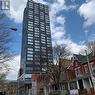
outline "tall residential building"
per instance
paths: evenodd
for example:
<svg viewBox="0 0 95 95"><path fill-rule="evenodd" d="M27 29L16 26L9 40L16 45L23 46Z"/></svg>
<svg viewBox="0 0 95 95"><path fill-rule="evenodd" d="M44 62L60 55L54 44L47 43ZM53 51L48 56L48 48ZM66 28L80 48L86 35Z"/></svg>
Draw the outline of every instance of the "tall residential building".
<svg viewBox="0 0 95 95"><path fill-rule="evenodd" d="M49 9L47 5L44 5L40 3L37 3L32 0L28 0L27 5L24 11L23 24L22 41L22 46L21 59L21 63L20 67L21 67L20 71L20 75L24 75L24 76L26 80L30 78L31 78L31 74L37 74L44 73L46 72L48 68L48 64L51 63L52 63L53 59L52 54L52 48L51 37L50 24L49 13Z"/></svg>

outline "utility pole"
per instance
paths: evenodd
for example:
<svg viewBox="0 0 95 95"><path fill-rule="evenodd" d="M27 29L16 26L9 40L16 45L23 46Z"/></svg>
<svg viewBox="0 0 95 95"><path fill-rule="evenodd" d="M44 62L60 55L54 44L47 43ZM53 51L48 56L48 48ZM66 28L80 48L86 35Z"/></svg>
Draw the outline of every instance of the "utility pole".
<svg viewBox="0 0 95 95"><path fill-rule="evenodd" d="M90 64L89 59L87 52L87 50L85 50L86 55L87 59L87 63L88 65L89 71L91 78L94 89L95 91L95 77L93 75Z"/></svg>

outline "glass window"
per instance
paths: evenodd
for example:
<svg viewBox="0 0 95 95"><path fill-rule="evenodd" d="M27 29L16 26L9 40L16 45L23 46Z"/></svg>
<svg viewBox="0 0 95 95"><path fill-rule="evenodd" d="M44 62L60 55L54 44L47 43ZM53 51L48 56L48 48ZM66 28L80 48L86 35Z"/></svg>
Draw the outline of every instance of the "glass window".
<svg viewBox="0 0 95 95"><path fill-rule="evenodd" d="M27 51L28 54L33 54L33 51Z"/></svg>
<svg viewBox="0 0 95 95"><path fill-rule="evenodd" d="M33 54L28 53L27 56L27 57L31 57L32 59L33 55Z"/></svg>
<svg viewBox="0 0 95 95"><path fill-rule="evenodd" d="M33 48L27 48L27 50L33 51Z"/></svg>
<svg viewBox="0 0 95 95"><path fill-rule="evenodd" d="M39 48L35 48L35 51L40 51L40 49Z"/></svg>
<svg viewBox="0 0 95 95"><path fill-rule="evenodd" d="M33 31L33 27L32 29L28 28L29 33L31 31Z"/></svg>
<svg viewBox="0 0 95 95"><path fill-rule="evenodd" d="M36 65L40 65L40 62L35 62Z"/></svg>
<svg viewBox="0 0 95 95"><path fill-rule="evenodd" d="M42 72L46 72L47 70L47 68L43 67L42 70Z"/></svg>
<svg viewBox="0 0 95 95"><path fill-rule="evenodd" d="M32 33L28 33L28 36L33 36L33 34Z"/></svg>
<svg viewBox="0 0 95 95"><path fill-rule="evenodd" d="M28 25L33 27L33 23L28 22Z"/></svg>
<svg viewBox="0 0 95 95"><path fill-rule="evenodd" d="M34 44L39 46L40 44L41 43L36 43Z"/></svg>
<svg viewBox="0 0 95 95"><path fill-rule="evenodd" d="M42 34L40 35L45 37L45 34Z"/></svg>
<svg viewBox="0 0 95 95"><path fill-rule="evenodd" d="M29 37L28 42L33 42L33 39L30 39Z"/></svg>
<svg viewBox="0 0 95 95"><path fill-rule="evenodd" d="M40 34L35 32L35 35L39 35Z"/></svg>
<svg viewBox="0 0 95 95"><path fill-rule="evenodd" d="M46 47L41 47L41 49L46 49Z"/></svg>
<svg viewBox="0 0 95 95"><path fill-rule="evenodd" d="M41 39L45 39L45 36L41 36Z"/></svg>
<svg viewBox="0 0 95 95"><path fill-rule="evenodd" d="M45 41L45 39L41 39L41 42Z"/></svg>
<svg viewBox="0 0 95 95"><path fill-rule="evenodd" d="M84 64L85 73L89 73L89 69L87 63L85 66Z"/></svg>
<svg viewBox="0 0 95 95"><path fill-rule="evenodd" d="M29 44L33 45L33 42L28 41L28 45Z"/></svg>
<svg viewBox="0 0 95 95"><path fill-rule="evenodd" d="M70 84L70 88L71 90L76 89L77 89L77 83L75 82L71 82Z"/></svg>
<svg viewBox="0 0 95 95"><path fill-rule="evenodd" d="M40 46L36 46L35 44L35 48L40 48Z"/></svg>
<svg viewBox="0 0 95 95"><path fill-rule="evenodd" d="M33 26L28 26L28 29L32 29L33 31Z"/></svg>
<svg viewBox="0 0 95 95"><path fill-rule="evenodd" d="M45 28L43 27L42 26L40 30L42 31L45 31Z"/></svg>
<svg viewBox="0 0 95 95"><path fill-rule="evenodd" d="M33 40L33 37L28 36L28 39Z"/></svg>
<svg viewBox="0 0 95 95"><path fill-rule="evenodd" d="M40 41L39 40L35 40L35 43L39 43Z"/></svg>
<svg viewBox="0 0 95 95"><path fill-rule="evenodd" d="M33 68L31 67L26 67L26 70L33 70Z"/></svg>
<svg viewBox="0 0 95 95"><path fill-rule="evenodd" d="M33 58L31 57L27 57L27 60L31 60L32 62Z"/></svg>
<svg viewBox="0 0 95 95"><path fill-rule="evenodd" d="M37 67L33 68L37 71L38 70L40 70L40 67L35 66Z"/></svg>
<svg viewBox="0 0 95 95"><path fill-rule="evenodd" d="M44 9L44 5L40 4L40 9L43 10Z"/></svg>
<svg viewBox="0 0 95 95"><path fill-rule="evenodd" d="M35 35L36 38L39 39L39 35Z"/></svg>

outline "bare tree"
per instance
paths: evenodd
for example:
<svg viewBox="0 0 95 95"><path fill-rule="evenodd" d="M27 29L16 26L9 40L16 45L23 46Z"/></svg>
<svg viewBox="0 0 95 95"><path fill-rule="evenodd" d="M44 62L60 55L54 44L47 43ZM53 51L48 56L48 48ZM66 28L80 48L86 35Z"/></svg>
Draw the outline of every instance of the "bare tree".
<svg viewBox="0 0 95 95"><path fill-rule="evenodd" d="M44 83L46 87L47 85L47 84L51 83L49 84L53 84L53 86L54 86L56 91L60 90L59 89L60 82L62 81L62 73L65 72L66 72L67 67L65 65L67 61L65 60L68 60L68 57L70 54L69 50L67 50L67 46L66 45L62 46L61 45L57 45L53 47L53 60L54 60L52 64L49 64L49 69L47 73L43 75L44 74L41 75L40 80L40 82L41 80L43 84ZM52 79L52 83L51 81Z"/></svg>
<svg viewBox="0 0 95 95"><path fill-rule="evenodd" d="M62 46L61 45L57 45L53 47L53 56L54 60L53 65L50 66L49 71L50 78L52 78L53 82L55 85L55 89L58 90L59 90L59 86L60 82L62 80L62 76L61 78L62 75L62 72L65 72L66 68L65 69L64 64L67 62L64 60L68 60L68 55L69 57L70 53L67 49L67 46L66 45Z"/></svg>
<svg viewBox="0 0 95 95"><path fill-rule="evenodd" d="M2 79L6 79L5 78L10 68L9 67L7 63L6 65L6 62L12 59L12 53L10 51L9 45L8 45L11 40L10 32L10 28L9 30L7 26L8 26L8 24L6 20L6 15L4 14L0 14L0 80Z"/></svg>

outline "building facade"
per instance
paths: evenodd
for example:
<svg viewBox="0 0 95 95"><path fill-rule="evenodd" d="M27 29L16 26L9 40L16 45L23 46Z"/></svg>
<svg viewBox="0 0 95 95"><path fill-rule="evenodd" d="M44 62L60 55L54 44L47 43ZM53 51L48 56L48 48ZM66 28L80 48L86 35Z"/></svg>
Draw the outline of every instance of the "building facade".
<svg viewBox="0 0 95 95"><path fill-rule="evenodd" d="M62 72L62 74L60 74L61 80L59 84L59 89L56 89L55 86L57 84L53 83L53 81L52 80L48 82L51 82L46 85L46 86L49 90L46 92L51 93L57 93L58 91L58 94L60 90L61 94L63 91L64 95L67 95L67 93L70 95L84 95L82 94L89 95L95 95L95 55L94 57L93 53L91 53L87 55L80 55L74 54L73 59L69 64L70 65L65 66L64 64L67 62L63 62L63 65L60 66L64 69L60 72ZM61 95L63 95L62 93Z"/></svg>
<svg viewBox="0 0 95 95"><path fill-rule="evenodd" d="M5 81L0 81L0 95L4 94L5 95L17 95L17 81L13 81L3 80Z"/></svg>
<svg viewBox="0 0 95 95"><path fill-rule="evenodd" d="M24 11L23 28L22 45L21 62L21 68L23 72L21 73L28 74L38 74L46 72L47 68L49 63L52 63L52 48L51 37L50 26L49 13L49 9L47 5L45 5L38 3L33 2L35 1L29 0L28 0L27 5Z"/></svg>
<svg viewBox="0 0 95 95"><path fill-rule="evenodd" d="M75 53L74 58L73 65L73 69L75 72L76 77L73 79L69 85L70 85L70 90L76 90L74 89L78 90L79 94L84 91L84 93L90 93L92 95L94 93L95 95L95 90L94 92L95 88L95 55L94 57L93 53L91 53L85 56L83 55L76 55ZM73 84L74 85L71 84L72 82Z"/></svg>
<svg viewBox="0 0 95 95"><path fill-rule="evenodd" d="M39 74L46 73L46 72L48 69L48 65L53 62L52 51L51 34L50 27L49 10L48 6L46 5L40 4L42 3L37 3L32 0L28 0L26 7L24 11L23 21L23 25L22 40L22 44L21 57L21 61L19 73L18 80L19 87L18 87L19 89L20 85L28 84L28 89L31 85L31 80L32 74L37 74L35 75ZM25 89L27 88L22 88Z"/></svg>

